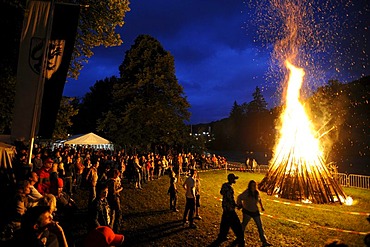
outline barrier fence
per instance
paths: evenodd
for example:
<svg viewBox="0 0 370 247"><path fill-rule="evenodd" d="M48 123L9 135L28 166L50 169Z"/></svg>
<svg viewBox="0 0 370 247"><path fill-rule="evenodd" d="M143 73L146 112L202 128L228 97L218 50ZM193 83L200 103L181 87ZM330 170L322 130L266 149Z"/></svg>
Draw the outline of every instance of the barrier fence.
<svg viewBox="0 0 370 247"><path fill-rule="evenodd" d="M334 173L333 176L337 182L341 185L346 187L350 187L366 189L370 189L370 176L354 174L336 173ZM230 170L236 170L249 172L262 173L267 173L268 171L268 165L258 165L257 167L253 168L245 168L245 165L238 163L240 164L234 163L229 163L227 169Z"/></svg>

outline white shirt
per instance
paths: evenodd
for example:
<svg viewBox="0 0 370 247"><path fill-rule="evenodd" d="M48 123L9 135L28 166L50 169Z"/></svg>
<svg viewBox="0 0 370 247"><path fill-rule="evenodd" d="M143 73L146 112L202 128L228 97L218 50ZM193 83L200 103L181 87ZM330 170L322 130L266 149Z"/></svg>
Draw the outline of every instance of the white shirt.
<svg viewBox="0 0 370 247"><path fill-rule="evenodd" d="M186 197L189 198L194 198L195 190L195 181L193 177L189 177L185 180L184 185L186 189Z"/></svg>

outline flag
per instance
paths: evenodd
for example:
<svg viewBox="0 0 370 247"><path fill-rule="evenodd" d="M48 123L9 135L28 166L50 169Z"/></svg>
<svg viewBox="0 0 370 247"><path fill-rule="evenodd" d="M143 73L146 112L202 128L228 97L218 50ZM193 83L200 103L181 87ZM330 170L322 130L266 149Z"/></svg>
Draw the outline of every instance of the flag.
<svg viewBox="0 0 370 247"><path fill-rule="evenodd" d="M66 4L60 3L62 4L55 3L52 28L47 59L47 68L45 76L46 77L42 101L41 114L39 126L38 135L43 138L51 138L54 129L58 111L63 92L67 74L68 72L74 47L80 10L79 5Z"/></svg>
<svg viewBox="0 0 370 247"><path fill-rule="evenodd" d="M17 73L15 104L13 112L13 119L12 123L11 136L13 140L23 140L28 141L31 137L33 117L37 108L40 104L40 94L42 94L41 90L43 85L42 74L45 50L46 50L46 43L48 39L48 34L51 17L51 5L50 1L30 1L29 0L23 23L23 27L21 35Z"/></svg>

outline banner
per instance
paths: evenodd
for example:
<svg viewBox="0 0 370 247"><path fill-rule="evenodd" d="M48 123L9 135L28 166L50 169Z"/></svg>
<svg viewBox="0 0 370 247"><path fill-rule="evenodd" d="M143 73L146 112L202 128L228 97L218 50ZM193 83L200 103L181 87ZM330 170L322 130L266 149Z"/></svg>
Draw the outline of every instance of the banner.
<svg viewBox="0 0 370 247"><path fill-rule="evenodd" d="M28 141L31 136L33 117L38 105L40 105L40 93L42 96L42 81L43 60L46 48L46 42L48 38L48 27L51 16L51 5L50 1L29 1L23 23L23 27L21 35L17 74L16 92L11 134L12 140L21 140Z"/></svg>
<svg viewBox="0 0 370 247"><path fill-rule="evenodd" d="M38 135L42 138L51 138L54 128L63 92L67 74L68 72L74 47L80 10L79 5L63 4L56 3L54 8L53 21L47 61L47 68L45 76L46 77L42 101L41 114Z"/></svg>

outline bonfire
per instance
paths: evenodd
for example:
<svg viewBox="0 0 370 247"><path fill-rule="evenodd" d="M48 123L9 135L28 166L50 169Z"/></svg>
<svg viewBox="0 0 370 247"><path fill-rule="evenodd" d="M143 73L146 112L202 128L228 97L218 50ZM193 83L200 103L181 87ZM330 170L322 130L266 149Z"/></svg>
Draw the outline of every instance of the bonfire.
<svg viewBox="0 0 370 247"><path fill-rule="evenodd" d="M345 193L328 169L325 162L323 154L323 148L320 142L319 136L308 116L302 103L300 98L300 91L305 74L304 70L293 65L288 60L284 63L289 73L284 108L280 117L281 123L280 131L278 141L274 149L274 155L270 162L269 169L267 174L260 184L259 189L270 195L274 195L278 197L310 203L324 203L337 202L350 204L351 199Z"/></svg>

